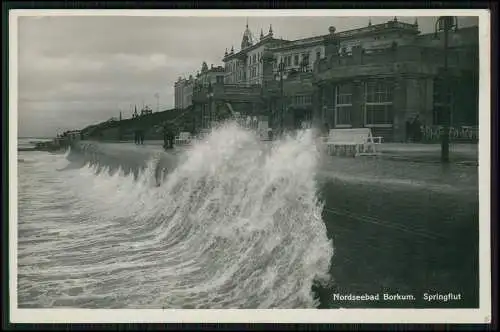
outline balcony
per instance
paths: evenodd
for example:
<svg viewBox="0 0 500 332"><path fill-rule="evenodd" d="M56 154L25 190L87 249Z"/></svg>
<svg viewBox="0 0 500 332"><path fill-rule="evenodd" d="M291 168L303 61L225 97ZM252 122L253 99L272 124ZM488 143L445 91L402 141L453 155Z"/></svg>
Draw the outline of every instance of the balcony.
<svg viewBox="0 0 500 332"><path fill-rule="evenodd" d="M360 48L353 48L352 54L340 55L333 55L328 58L324 58L316 62L314 70L317 80L342 79L356 77L384 75L405 74L436 75L439 67L442 67L443 61L443 55L442 50L434 48L424 47L413 45L403 45L380 49L364 50ZM464 66L457 51L449 53L449 68L451 72Z"/></svg>
<svg viewBox="0 0 500 332"><path fill-rule="evenodd" d="M235 101L250 102L255 102L260 101L261 91L261 86L259 85L228 84L215 84L212 86L213 90L213 100ZM208 102L208 88L202 87L193 91L193 102L204 103Z"/></svg>

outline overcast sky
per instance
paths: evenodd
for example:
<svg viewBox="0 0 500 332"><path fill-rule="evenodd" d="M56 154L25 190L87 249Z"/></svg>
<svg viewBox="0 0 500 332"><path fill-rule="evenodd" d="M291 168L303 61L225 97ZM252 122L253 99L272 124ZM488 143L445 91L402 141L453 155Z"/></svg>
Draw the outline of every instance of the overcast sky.
<svg viewBox="0 0 500 332"><path fill-rule="evenodd" d="M160 94L160 108L169 109L173 107L173 84L178 77L197 73L203 61L217 65L221 64L225 49L233 47L238 51L246 22L246 17L103 17L93 16L70 17L20 17L18 23L18 45L19 99L18 106L19 136L55 136L57 131L82 128L87 125L118 116L121 109L125 118L131 117L131 103L141 107L143 102L150 105L156 111L155 92ZM368 17L249 17L249 26L255 36L259 37L261 28L267 32L271 23L276 38L295 39L328 33L328 27L333 25L340 31L367 26ZM418 17L421 32L433 32L435 17ZM460 26L477 25L477 18L460 18ZM394 17L372 17L372 24L384 22ZM413 23L416 17L397 17L400 21Z"/></svg>

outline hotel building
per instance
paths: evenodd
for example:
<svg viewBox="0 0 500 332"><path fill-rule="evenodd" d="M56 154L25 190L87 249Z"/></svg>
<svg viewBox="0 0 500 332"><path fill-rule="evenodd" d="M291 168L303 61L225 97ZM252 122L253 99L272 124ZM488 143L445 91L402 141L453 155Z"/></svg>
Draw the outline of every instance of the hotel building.
<svg viewBox="0 0 500 332"><path fill-rule="evenodd" d="M193 109L199 119L198 127L205 127L213 120L221 119L220 114L238 113L249 116L267 117L272 127L282 126L292 128L314 123L318 126L333 128L370 127L375 135L384 136L386 141L403 141L406 135L405 123L417 115L425 125L440 125L443 121L444 80L443 75L444 53L442 33L421 34L416 20L412 24L400 22L396 18L380 24L372 24L369 20L366 26L346 31L336 31L335 27L330 27L324 35L290 41L274 37L271 25L266 35L261 29L260 36L257 40L246 24L239 51L226 51L222 59L224 66L210 68L204 63L200 72L191 84ZM449 33L447 81L453 83L448 98L452 106L451 122L455 126L478 125L478 27L467 27ZM189 102L181 102L178 107L184 108ZM185 92L179 92L179 98L184 98ZM176 84L176 108L177 104L177 88L179 80Z"/></svg>

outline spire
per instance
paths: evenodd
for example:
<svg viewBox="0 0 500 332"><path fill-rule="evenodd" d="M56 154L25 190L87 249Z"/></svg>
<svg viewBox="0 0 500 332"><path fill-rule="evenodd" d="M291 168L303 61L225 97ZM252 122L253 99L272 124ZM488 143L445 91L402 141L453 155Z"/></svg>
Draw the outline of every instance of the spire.
<svg viewBox="0 0 500 332"><path fill-rule="evenodd" d="M234 52L234 48L232 45L231 50L231 52L229 53L233 54Z"/></svg>
<svg viewBox="0 0 500 332"><path fill-rule="evenodd" d="M247 23L246 28L244 32L241 44L241 49L244 49L252 45L253 45L253 37L251 32L248 26L248 17L247 19Z"/></svg>
<svg viewBox="0 0 500 332"><path fill-rule="evenodd" d="M270 23L269 34L271 37L273 34L272 26Z"/></svg>
<svg viewBox="0 0 500 332"><path fill-rule="evenodd" d="M264 37L263 30L261 27L260 39L263 39Z"/></svg>
<svg viewBox="0 0 500 332"><path fill-rule="evenodd" d="M417 17L415 17L414 26L418 27L418 21Z"/></svg>
<svg viewBox="0 0 500 332"><path fill-rule="evenodd" d="M228 50L226 47L224 55L227 56L228 54Z"/></svg>
<svg viewBox="0 0 500 332"><path fill-rule="evenodd" d="M368 27L369 26L373 25L372 24L371 17L369 17Z"/></svg>

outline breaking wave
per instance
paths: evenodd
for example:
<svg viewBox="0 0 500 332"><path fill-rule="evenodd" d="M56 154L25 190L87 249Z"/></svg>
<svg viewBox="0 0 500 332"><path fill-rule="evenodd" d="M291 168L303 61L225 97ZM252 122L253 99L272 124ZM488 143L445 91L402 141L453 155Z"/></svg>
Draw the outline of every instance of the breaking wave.
<svg viewBox="0 0 500 332"><path fill-rule="evenodd" d="M19 307L148 308L298 308L317 307L319 303L312 290L314 282L327 283L333 250L321 217L323 205L317 198L316 172L320 155L310 131L270 143L262 143L251 133L231 123L211 132L205 141L196 143L179 157L177 164L158 178L160 154L151 154L147 163L133 174L120 165L109 166L77 158L82 151L68 151L65 157L47 154L35 164L26 165L44 174L45 178L39 186L21 185L20 192L33 197L19 213ZM54 173L54 166L61 171Z"/></svg>

